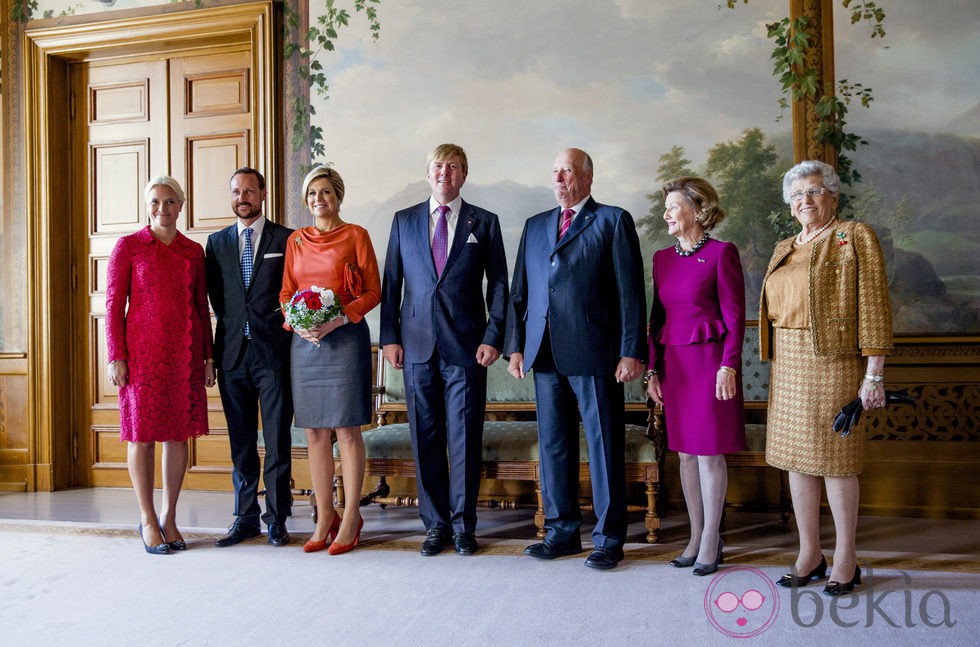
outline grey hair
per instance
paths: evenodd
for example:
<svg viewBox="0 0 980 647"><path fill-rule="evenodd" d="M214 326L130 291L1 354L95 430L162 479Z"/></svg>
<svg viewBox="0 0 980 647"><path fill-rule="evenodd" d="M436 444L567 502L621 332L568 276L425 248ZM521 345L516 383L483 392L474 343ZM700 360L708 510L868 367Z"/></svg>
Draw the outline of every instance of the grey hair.
<svg viewBox="0 0 980 647"><path fill-rule="evenodd" d="M144 191L144 196L145 202L149 203L150 199L150 194L153 188L159 186L164 186L170 189L176 194L177 198L182 206L185 202L186 198L183 190L178 182L174 178L164 175L151 178L146 185Z"/></svg>
<svg viewBox="0 0 980 647"><path fill-rule="evenodd" d="M790 204L790 193L792 184L799 179L815 175L821 175L824 187L836 195L840 190L840 178L832 166L823 162L814 160L805 160L795 165L787 171L783 177L782 186L783 199L786 204Z"/></svg>

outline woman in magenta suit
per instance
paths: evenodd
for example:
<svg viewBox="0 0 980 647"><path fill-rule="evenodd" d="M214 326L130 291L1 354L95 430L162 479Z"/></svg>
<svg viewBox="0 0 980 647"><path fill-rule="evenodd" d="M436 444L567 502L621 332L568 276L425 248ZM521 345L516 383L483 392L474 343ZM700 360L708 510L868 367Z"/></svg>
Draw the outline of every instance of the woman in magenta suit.
<svg viewBox="0 0 980 647"><path fill-rule="evenodd" d="M212 334L205 282L204 249L177 231L176 223L185 200L180 184L168 176L153 178L144 189L150 225L118 241L109 259L106 298L106 326L109 382L119 387L120 439L128 442L128 468L141 512L139 532L147 553L162 554L187 547L176 525L176 506L188 460L188 439L209 433L206 388L215 385L215 373L212 356ZM153 493L156 442L163 442L163 517L158 518L154 508Z"/></svg>
<svg viewBox="0 0 980 647"><path fill-rule="evenodd" d="M710 239L708 232L726 216L718 204L717 192L705 179L684 176L665 185L665 219L669 233L677 239L675 246L656 252L653 257L653 301L650 320L650 355L647 374L647 394L664 409L669 449L679 453L681 481L691 525L691 537L684 552L669 564L679 568L694 566L694 575L707 575L716 571L723 558L719 529L727 488L727 467L724 454L746 449L740 366L745 320L744 281L737 248L732 244Z"/></svg>

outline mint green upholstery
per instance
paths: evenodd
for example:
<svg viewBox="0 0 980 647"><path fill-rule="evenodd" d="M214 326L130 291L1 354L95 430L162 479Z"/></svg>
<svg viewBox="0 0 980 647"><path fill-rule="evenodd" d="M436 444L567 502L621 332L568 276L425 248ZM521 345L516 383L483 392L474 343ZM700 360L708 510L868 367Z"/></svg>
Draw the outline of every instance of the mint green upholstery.
<svg viewBox="0 0 980 647"><path fill-rule="evenodd" d="M483 460L493 462L535 462L539 459L538 450L537 427L535 421L487 421L484 428L483 447ZM413 459L413 454L408 423L396 423L365 431L362 436L365 441L366 459ZM646 428L636 425L626 425L626 462L651 463L658 461L653 443L645 436ZM588 462L588 448L580 425L580 462ZM334 458L340 460L339 448L336 444L334 448Z"/></svg>
<svg viewBox="0 0 980 647"><path fill-rule="evenodd" d="M534 402L533 375L529 374L525 379L519 380L507 373L507 363L501 359L488 368L487 403L526 402ZM403 371L394 369L383 362L384 376L380 383L384 385L383 404L404 404L406 399ZM627 383L625 393L627 403L646 403L646 394L641 380L635 380Z"/></svg>

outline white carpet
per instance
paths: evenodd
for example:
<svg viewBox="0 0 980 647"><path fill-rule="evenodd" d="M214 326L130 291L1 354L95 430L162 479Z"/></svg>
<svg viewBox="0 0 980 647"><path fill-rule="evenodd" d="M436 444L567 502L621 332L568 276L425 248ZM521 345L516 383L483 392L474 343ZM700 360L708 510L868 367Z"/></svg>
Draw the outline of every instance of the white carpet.
<svg viewBox="0 0 980 647"><path fill-rule="evenodd" d="M795 604L790 592L780 588L773 599L767 588L786 568L730 565L713 577L697 578L652 559L633 559L612 572L596 572L582 566L585 555L545 563L515 554L516 548L466 558L451 552L425 559L412 550L386 550L372 545L341 556L302 553L299 543L280 549L255 541L225 549L214 548L210 538L192 539L189 551L165 556L147 556L135 536L103 536L39 529L0 530L0 644L5 645L415 645L691 645L740 644L732 641L772 623L750 641L754 644L977 645L980 622L976 610L980 597L980 574L879 570L861 595L844 598L833 613L819 586L809 586ZM763 592L767 601L754 615L741 607L726 616L704 602L708 591L713 599L729 588L739 596L753 586ZM942 622L944 600L953 626L927 627Z"/></svg>

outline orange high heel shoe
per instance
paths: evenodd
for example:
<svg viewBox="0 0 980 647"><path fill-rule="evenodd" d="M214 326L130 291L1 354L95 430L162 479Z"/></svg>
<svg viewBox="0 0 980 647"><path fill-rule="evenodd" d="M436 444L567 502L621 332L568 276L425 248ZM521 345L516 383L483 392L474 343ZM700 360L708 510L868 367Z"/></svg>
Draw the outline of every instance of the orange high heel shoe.
<svg viewBox="0 0 980 647"><path fill-rule="evenodd" d="M363 527L363 516L359 520L358 528L353 542L349 544L343 544L336 542L331 543L328 549L328 554L333 555L339 555L351 551L354 547L358 545L361 531Z"/></svg>
<svg viewBox="0 0 980 647"><path fill-rule="evenodd" d="M341 519L340 515L335 512L334 517L328 529L325 540L315 541L311 539L303 546L303 551L309 553L321 551L331 544L333 538L335 538L339 530Z"/></svg>

